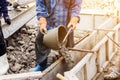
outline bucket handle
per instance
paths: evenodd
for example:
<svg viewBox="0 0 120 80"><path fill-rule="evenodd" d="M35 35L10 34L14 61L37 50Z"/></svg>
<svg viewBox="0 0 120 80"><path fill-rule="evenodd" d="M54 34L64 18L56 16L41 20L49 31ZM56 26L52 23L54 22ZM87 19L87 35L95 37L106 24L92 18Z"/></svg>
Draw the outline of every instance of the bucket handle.
<svg viewBox="0 0 120 80"><path fill-rule="evenodd" d="M62 46L64 44L67 39L68 35L71 33L72 29L71 27L73 26L71 26L68 31L62 42Z"/></svg>

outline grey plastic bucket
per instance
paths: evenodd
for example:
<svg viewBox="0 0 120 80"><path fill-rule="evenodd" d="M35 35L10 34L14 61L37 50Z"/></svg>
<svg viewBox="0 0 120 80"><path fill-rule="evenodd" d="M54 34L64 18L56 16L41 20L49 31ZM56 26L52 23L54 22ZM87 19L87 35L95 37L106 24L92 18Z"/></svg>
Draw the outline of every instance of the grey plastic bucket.
<svg viewBox="0 0 120 80"><path fill-rule="evenodd" d="M60 25L59 27L49 30L48 31L44 36L43 39L43 44L52 49L53 49L57 50L61 48L61 45L63 40L67 33L67 31L63 25ZM67 39L66 42L64 45L67 43Z"/></svg>

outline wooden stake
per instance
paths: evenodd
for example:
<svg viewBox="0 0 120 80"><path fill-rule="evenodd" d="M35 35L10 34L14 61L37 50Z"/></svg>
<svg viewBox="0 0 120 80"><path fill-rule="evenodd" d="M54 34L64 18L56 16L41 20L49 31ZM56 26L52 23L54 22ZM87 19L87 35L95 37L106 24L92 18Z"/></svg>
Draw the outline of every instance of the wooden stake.
<svg viewBox="0 0 120 80"><path fill-rule="evenodd" d="M56 77L61 80L67 80L64 76L58 73L57 73Z"/></svg>

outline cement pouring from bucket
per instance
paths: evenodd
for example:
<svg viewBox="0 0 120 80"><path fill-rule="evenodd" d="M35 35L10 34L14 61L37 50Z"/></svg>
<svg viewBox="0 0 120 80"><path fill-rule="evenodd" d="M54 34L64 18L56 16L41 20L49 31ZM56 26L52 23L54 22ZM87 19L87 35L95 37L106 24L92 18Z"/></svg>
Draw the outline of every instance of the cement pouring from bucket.
<svg viewBox="0 0 120 80"><path fill-rule="evenodd" d="M67 29L66 31L65 26L61 25L59 27L49 30L48 30L46 34L44 34L43 40L43 44L44 44L48 47L54 50L59 50L60 49L63 42L63 40L65 37L67 33ZM64 42L65 46L66 45L67 41L66 39Z"/></svg>
<svg viewBox="0 0 120 80"><path fill-rule="evenodd" d="M74 61L72 59L69 51L66 47L67 42L68 40L67 41L68 37L68 36L71 32L72 30L70 27L68 31L66 30L65 26L61 25L58 27L50 30L49 29L45 35L44 33L43 44L44 44L48 47L55 50L59 50L60 54L64 57L65 61L67 64L68 69L70 69L73 62L74 64Z"/></svg>
<svg viewBox="0 0 120 80"><path fill-rule="evenodd" d="M65 46L66 41L68 38L68 37L72 30L70 27L66 35L63 40L61 45L61 49L60 50L59 49L60 55L61 53L64 58L67 65L66 66L67 68L65 69L69 70L73 67L74 63L74 59L73 61L72 58L71 53L70 53L68 48L66 48L66 44ZM71 25L71 27L72 27L72 26Z"/></svg>

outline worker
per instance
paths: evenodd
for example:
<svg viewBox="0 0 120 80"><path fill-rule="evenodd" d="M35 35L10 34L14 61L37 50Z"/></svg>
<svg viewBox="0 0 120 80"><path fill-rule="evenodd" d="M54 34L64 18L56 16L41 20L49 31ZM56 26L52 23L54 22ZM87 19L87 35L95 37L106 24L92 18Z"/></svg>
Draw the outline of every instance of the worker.
<svg viewBox="0 0 120 80"><path fill-rule="evenodd" d="M48 55L51 51L52 50L43 44L43 40L44 32L46 32L48 30L53 29L59 26L60 25L64 25L67 27L65 28L70 28L71 24L72 25L72 29L73 31L76 27L76 25L80 20L80 16L79 18L81 8L81 4L82 0L36 0L36 8L37 18L40 26L39 29L38 34L36 38L35 45L36 58L37 66L34 68L30 69L30 71L40 71L46 69L48 67L47 62ZM74 45L73 37L73 33L72 32L69 36L69 39L67 47L73 47Z"/></svg>
<svg viewBox="0 0 120 80"><path fill-rule="evenodd" d="M1 22L0 20L0 22L0 75L5 74L9 68L9 66L6 53L6 45L2 31ZM9 26L11 23L10 18L9 18L7 6L8 6L8 2L5 0L0 0L0 19L2 18L2 15L6 24L7 23Z"/></svg>
<svg viewBox="0 0 120 80"><path fill-rule="evenodd" d="M17 6L21 6L21 7L25 6L30 3L35 2L35 0L16 0L13 4L13 8L16 9L19 7Z"/></svg>

